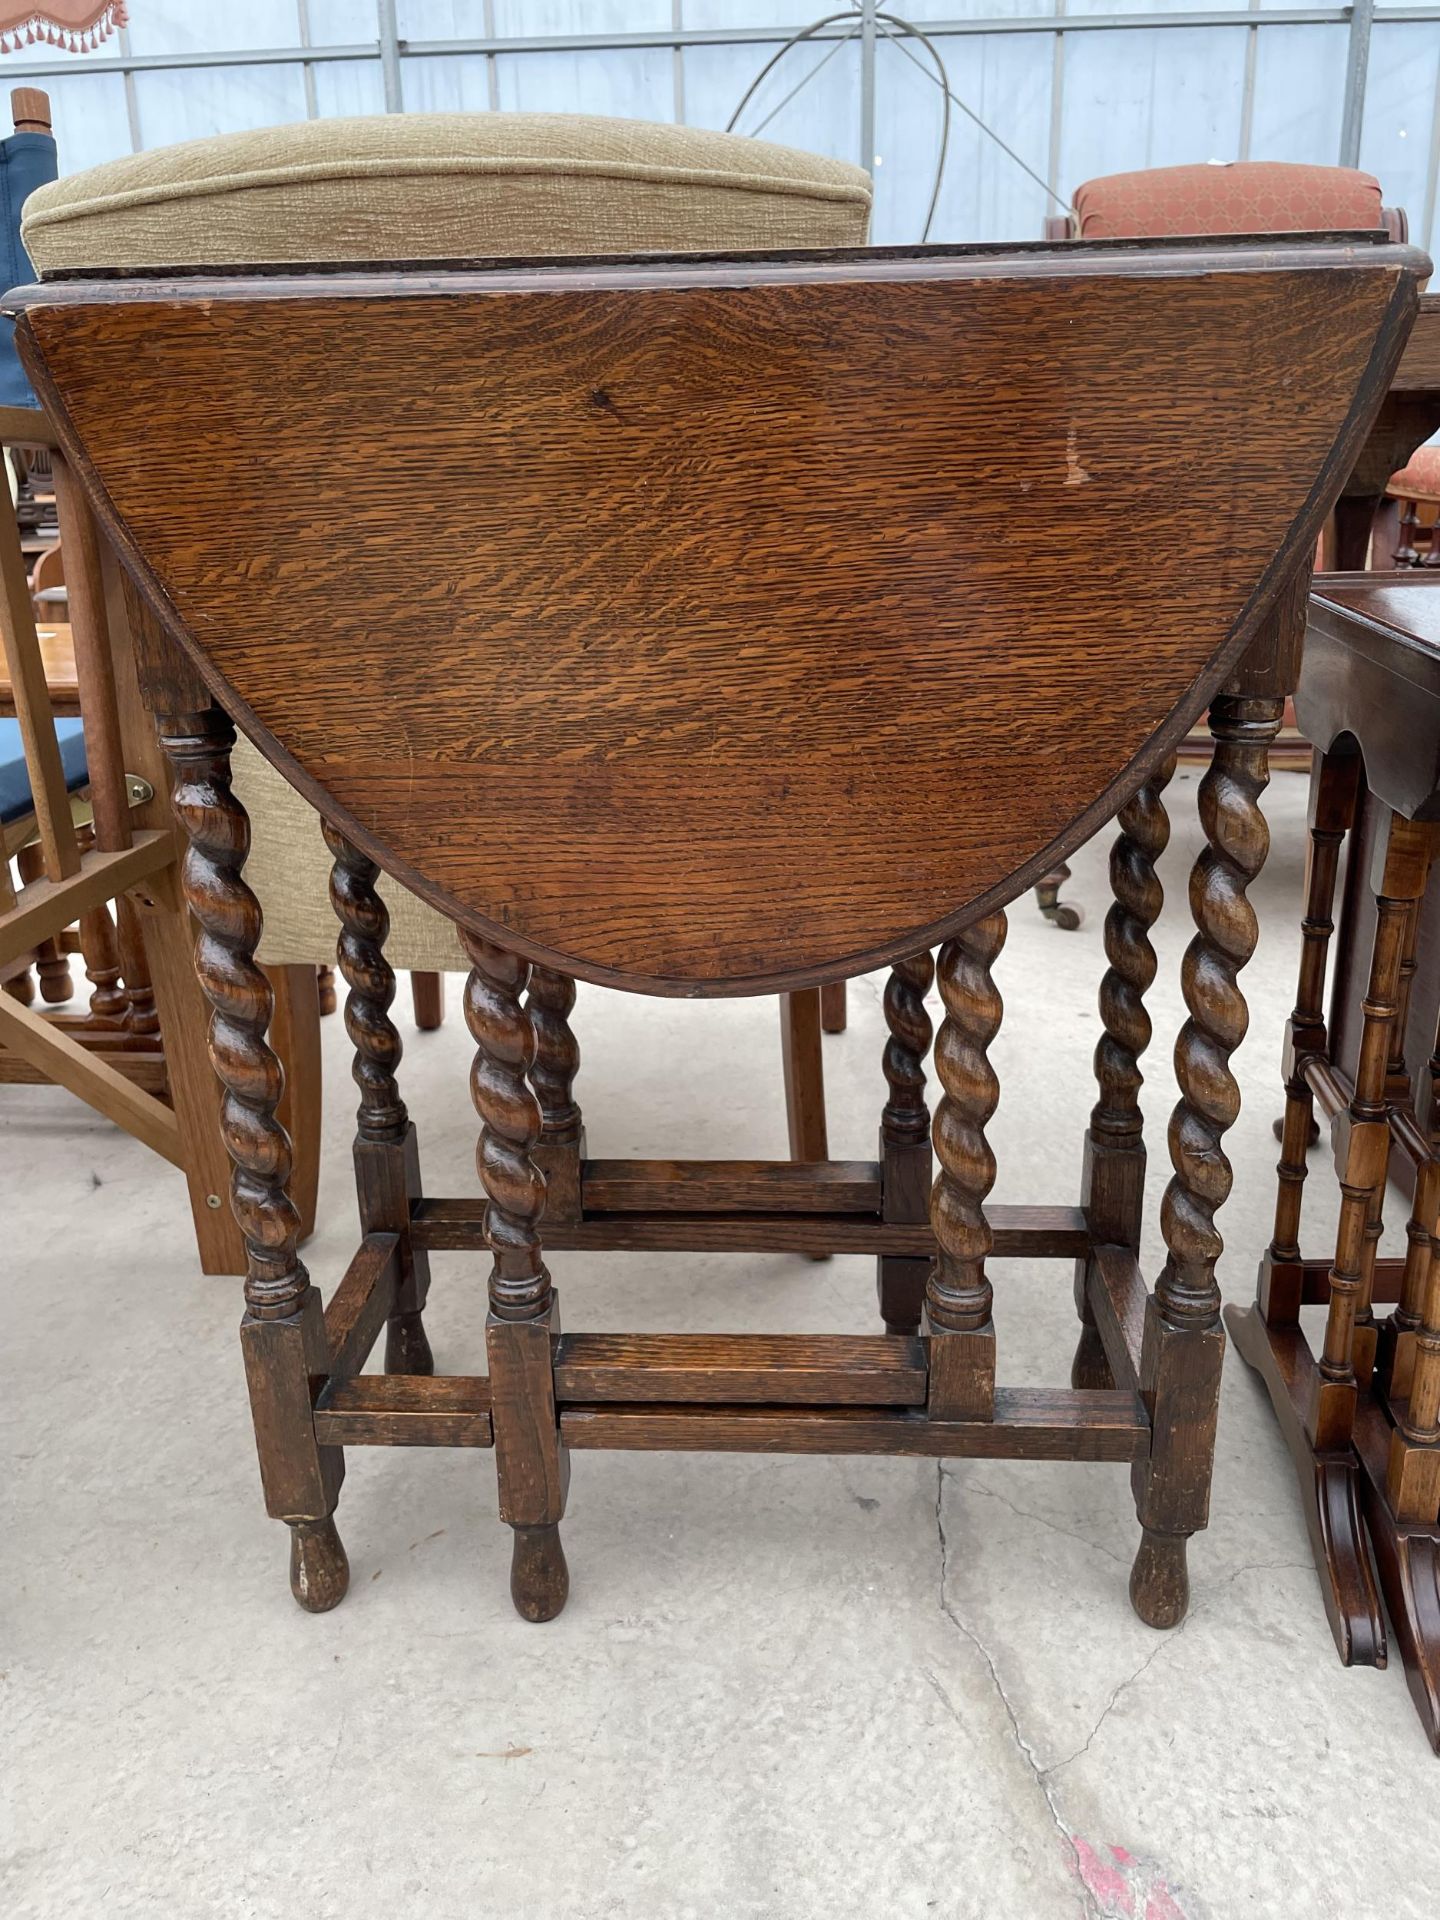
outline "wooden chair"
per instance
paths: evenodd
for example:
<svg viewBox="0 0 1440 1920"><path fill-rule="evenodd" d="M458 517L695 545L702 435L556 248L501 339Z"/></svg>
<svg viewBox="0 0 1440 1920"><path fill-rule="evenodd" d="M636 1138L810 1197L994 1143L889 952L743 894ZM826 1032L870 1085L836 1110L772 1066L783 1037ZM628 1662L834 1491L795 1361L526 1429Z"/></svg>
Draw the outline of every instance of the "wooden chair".
<svg viewBox="0 0 1440 1920"><path fill-rule="evenodd" d="M189 848L185 869L249 1263L242 1337L268 1507L290 1529L295 1598L315 1612L339 1601L349 1574L333 1519L349 1445L494 1446L518 1611L549 1619L569 1590L559 1538L572 1450L620 1447L1110 1460L1130 1465L1142 1532L1130 1592L1142 1619L1173 1626L1187 1606L1186 1539L1205 1524L1221 1359L1218 1214L1232 1180L1222 1143L1240 1101L1228 1061L1247 1024L1238 978L1257 937L1245 890L1264 861L1266 755L1293 680L1314 542L1391 380L1428 262L1405 247L1280 240L1265 243L880 253L71 278L12 295L24 356L118 550ZM882 964L892 968L879 1159L817 1165L591 1160L581 1149L567 998L535 977L689 996L789 992ZM236 722L324 817L361 1108L355 1151L364 1238L326 1309L297 1256L257 902L244 881L248 823L228 777ZM1120 827L1082 1204L989 1206L1004 906L1112 815ZM877 1252L889 1334L849 1337L562 1335L545 1248ZM466 991L484 1199L427 1199L399 1083L381 868L449 916L473 965ZM1199 801L1208 842L1195 868L1162 1269L1152 1292L1138 1264L1145 1153L1138 1097L1170 756L1206 706L1217 747ZM1069 1389L997 1386L993 1263L1013 1256L1075 1265L1082 1334ZM434 1376L423 1324L432 1249L490 1249L488 1371ZM268 491L325 474L287 548L308 581L306 608L281 621L286 581L254 543L260 441ZM1144 520L1150 539L1187 542L1184 572L1114 565L1113 528ZM924 995L937 942L943 1003L931 1194ZM444 630L416 630L413 589L422 555L448 606ZM368 638L336 676L333 637L360 621ZM1016 538L1014 500L1041 502L1043 536ZM427 512L384 475L423 474ZM1085 751L1036 754L1058 728ZM383 1327L387 1372L362 1372Z"/></svg>
<svg viewBox="0 0 1440 1920"><path fill-rule="evenodd" d="M0 451L30 482L13 502L9 485L0 485L0 622L4 635L4 674L0 681L0 731L19 735L1 755L7 794L0 841L0 1084L59 1083L181 1168L186 1176L201 1265L206 1272L233 1273L244 1267L243 1241L223 1201L228 1167L213 1145L215 1094L205 1051L205 1006L193 983L190 928L179 891L165 768L142 710L128 644L112 632L95 522L11 351L0 355L0 390L11 403L0 406ZM305 1232L313 1218L319 1154L319 1059L315 977L276 972L277 1035L294 1069L286 1104L298 1144L296 1196ZM23 549L43 514L63 531L73 574L64 627L36 626ZM11 95L17 138L6 144L7 158L55 163L45 94L20 88ZM71 953L82 952L92 989L87 1009L72 1011ZM14 232L7 235L25 274L29 269ZM46 1011L34 1007L33 965Z"/></svg>
<svg viewBox="0 0 1440 1920"><path fill-rule="evenodd" d="M1388 1612L1427 1736L1440 1753L1440 1112L1440 1038L1437 1034L1433 947L1423 975L1422 915L1436 908L1440 823L1440 575L1370 573L1327 577L1315 593L1298 705L1305 728L1321 750L1312 787L1311 842L1297 1000L1285 1039L1286 1106L1273 1240L1261 1264L1257 1305L1226 1313L1238 1350L1263 1378L1292 1452L1326 1610L1344 1663L1386 1665ZM1328 1128L1342 1200L1333 1258L1306 1258L1299 1244L1308 1137L1317 1107ZM1360 1032L1351 1058L1341 1031L1349 998L1345 966L1338 967L1329 1021L1322 1004L1341 856L1347 867L1341 932L1364 958ZM1378 1257L1388 1186L1401 1166L1411 1194L1404 1259ZM1406 1045L1413 997L1427 1003L1429 1039L1419 1077L1411 1074ZM1299 1320L1305 1304L1327 1307L1323 1347L1313 1353ZM1357 839L1357 798L1364 792L1375 808L1375 830L1364 850ZM1361 895L1369 895L1369 939L1354 925Z"/></svg>

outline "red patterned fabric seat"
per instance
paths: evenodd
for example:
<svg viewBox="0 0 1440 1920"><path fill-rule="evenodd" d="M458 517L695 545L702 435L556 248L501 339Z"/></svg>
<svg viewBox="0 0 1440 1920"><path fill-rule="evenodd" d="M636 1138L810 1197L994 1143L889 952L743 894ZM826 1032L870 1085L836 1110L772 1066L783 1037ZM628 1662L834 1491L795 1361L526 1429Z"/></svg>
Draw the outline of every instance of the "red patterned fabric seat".
<svg viewBox="0 0 1440 1920"><path fill-rule="evenodd" d="M1122 237L1167 237L1291 231L1393 228L1397 216L1385 217L1379 182L1369 174L1347 168L1268 162L1238 162L1223 164L1194 164L1109 175L1083 184L1074 195L1073 237L1089 240Z"/></svg>

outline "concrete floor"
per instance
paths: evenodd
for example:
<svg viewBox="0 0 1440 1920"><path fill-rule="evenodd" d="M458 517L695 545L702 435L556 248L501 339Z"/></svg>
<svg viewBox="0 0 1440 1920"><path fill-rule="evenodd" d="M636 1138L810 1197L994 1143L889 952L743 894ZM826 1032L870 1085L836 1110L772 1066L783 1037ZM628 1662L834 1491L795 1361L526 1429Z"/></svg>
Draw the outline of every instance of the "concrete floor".
<svg viewBox="0 0 1440 1920"><path fill-rule="evenodd" d="M1125 1581L1137 1536L1125 1470L1114 1466L587 1454L576 1457L566 1534L573 1598L556 1624L530 1628L512 1615L490 1454L355 1450L338 1514L354 1571L344 1607L310 1618L288 1596L284 1530L261 1510L235 1335L240 1287L195 1273L179 1179L58 1091L7 1089L0 1107L6 1261L3 1758L6 1813L0 1911L10 1916L399 1920L399 1916L936 1916L936 1920L1172 1920L1433 1913L1440 1844L1440 1780L1399 1672L1340 1669L1320 1605L1291 1469L1262 1392L1233 1357L1227 1365L1211 1529L1192 1546L1193 1606L1182 1628L1160 1636L1131 1615ZM771 1002L676 1006L581 990L582 1093L594 1151L723 1155L784 1151L775 1013ZM1011 1010L999 1045L998 1198L1067 1201L1077 1192L1106 893L1101 850L1078 857L1069 896L1090 908L1080 933L1057 933L1021 901L997 972ZM572 1329L871 1330L868 1261L559 1254L552 1262ZM1280 1028L1291 1001L1303 843L1304 782L1280 775L1270 793L1276 848L1261 887L1262 951L1246 978L1253 1011L1222 1278L1231 1297L1248 1297L1272 1208ZM434 1192L473 1190L465 1040L454 981L446 1030L407 1038L405 1081ZM1063 1383L1074 1337L1068 1268L1005 1262L995 1270L1002 1379ZM834 1153L870 1154L881 1096L879 981L853 984L849 1034L826 1041ZM1175 821L1147 1103L1157 1141L1170 1106L1185 872L1196 843L1193 776L1173 789ZM307 1257L328 1292L356 1231L347 1169L352 1098L340 1021L325 1023L330 1099L320 1232ZM428 1321L442 1371L482 1368L483 1263L441 1259ZM1322 1251L1334 1210L1323 1177L1311 1182L1312 1244ZM1154 1194L1168 1168L1152 1146Z"/></svg>

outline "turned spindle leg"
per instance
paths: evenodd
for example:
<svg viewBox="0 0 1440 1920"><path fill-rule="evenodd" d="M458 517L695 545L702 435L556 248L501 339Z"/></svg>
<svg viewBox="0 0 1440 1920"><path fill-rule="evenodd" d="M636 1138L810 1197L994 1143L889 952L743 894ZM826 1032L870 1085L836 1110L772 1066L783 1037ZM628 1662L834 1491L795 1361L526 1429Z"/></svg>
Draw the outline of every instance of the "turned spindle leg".
<svg viewBox="0 0 1440 1920"><path fill-rule="evenodd" d="M997 1171L984 1129L998 1106L999 1086L987 1054L999 1028L1004 1007L990 971L1005 942L1007 923L1003 911L983 917L941 947L938 977L945 1015L935 1047L935 1068L943 1091L932 1132L939 1169L931 1198L931 1221L938 1252L927 1281L925 1318L930 1340L928 1409L932 1419L987 1420L993 1418L995 1351L991 1285L984 1266L994 1240L982 1207Z"/></svg>
<svg viewBox="0 0 1440 1920"><path fill-rule="evenodd" d="M38 942L35 951L35 965L42 1000L49 1005L62 1005L72 997L73 984L69 962L53 938ZM38 841L21 847L15 857L17 870L22 883L29 884L45 877L45 863L43 851Z"/></svg>
<svg viewBox="0 0 1440 1920"><path fill-rule="evenodd" d="M1175 1065L1181 1096L1170 1121L1169 1146L1173 1172L1161 1209L1167 1259L1146 1308L1140 1384L1152 1425L1150 1457L1136 1462L1131 1476L1143 1535L1129 1582L1132 1603L1141 1618L1156 1628L1177 1625L1188 1607L1187 1538L1206 1524L1224 1337L1216 1265L1224 1246L1214 1219L1230 1190L1233 1171L1220 1143L1239 1113L1239 1091L1228 1061L1245 1034L1249 1015L1237 978L1255 948L1258 923L1245 891L1263 867L1270 835L1258 801L1268 781L1268 746L1280 728L1281 699L1224 694L1210 708L1215 755L1200 787L1199 806L1207 843L1192 872L1189 898L1198 931L1185 954L1181 980L1189 1015L1176 1044Z"/></svg>
<svg viewBox="0 0 1440 1920"><path fill-rule="evenodd" d="M1330 1279L1330 1303L1315 1392L1306 1427L1316 1448L1333 1449L1347 1447L1352 1433L1356 1392L1368 1380L1375 1356L1376 1336L1366 1280L1372 1262L1379 1200L1386 1179L1390 1140L1385 1087L1414 905L1423 893L1431 855L1432 829L1390 813L1377 840L1372 871L1376 902L1376 923L1340 1180L1341 1207Z"/></svg>
<svg viewBox="0 0 1440 1920"><path fill-rule="evenodd" d="M1398 1302L1386 1330L1389 1350L1385 1366L1386 1389L1392 1399L1410 1397L1417 1336L1424 1321L1432 1264L1440 1265L1440 1158L1440 1139L1431 1138L1429 1159L1417 1169L1411 1210L1407 1223L1407 1248ZM1432 1121L1440 1124L1440 1031L1437 1032L1435 1049L1429 1063Z"/></svg>
<svg viewBox="0 0 1440 1920"><path fill-rule="evenodd" d="M895 963L884 993L884 1012L889 1032L882 1065L890 1093L881 1118L879 1154L882 1172L882 1211L885 1222L923 1224L928 1219L933 1168L930 1140L930 1116L925 1096L925 1066L933 1031L924 1000L936 974L933 956L926 950ZM930 1262L923 1258L881 1254L877 1260L877 1290L882 1317L887 1333L914 1335L919 1329Z"/></svg>
<svg viewBox="0 0 1440 1920"><path fill-rule="evenodd" d="M1092 1244L1139 1248L1146 1159L1139 1094L1144 1079L1138 1062L1151 1041L1152 1025L1143 1000L1156 974L1157 961L1149 936L1164 903L1155 865L1168 843L1170 828L1162 797L1176 766L1171 756L1118 813L1119 833L1111 853L1110 873L1113 901L1103 931L1108 965L1098 997L1104 1031L1095 1049L1094 1070L1099 1092L1084 1143L1082 1199ZM1114 1381L1095 1322L1089 1291L1092 1260L1080 1259L1075 1267L1075 1299L1082 1327L1071 1370L1071 1385L1078 1389L1113 1389Z"/></svg>
<svg viewBox="0 0 1440 1920"><path fill-rule="evenodd" d="M116 920L124 990L127 1003L126 1025L131 1034L160 1037L160 1024L144 941L144 933L139 912L130 896L124 894L116 901Z"/></svg>
<svg viewBox="0 0 1440 1920"><path fill-rule="evenodd" d="M559 1533L568 1482L568 1456L560 1440L554 1390L551 1338L559 1332L558 1310L538 1230L546 1206L546 1181L532 1154L543 1130L540 1105L529 1081L536 1057L535 1028L521 1000L532 971L526 962L483 937L462 932L462 942L473 966L465 988L465 1017L477 1050L471 1074L471 1095L483 1125L477 1153L478 1172L487 1197L486 1234L493 1258L489 1282L487 1345L501 1518L514 1529L510 1594L518 1611L526 1620L547 1621L560 1613L568 1596L568 1573Z"/></svg>
<svg viewBox="0 0 1440 1920"><path fill-rule="evenodd" d="M433 1375L434 1364L422 1316L429 1285L428 1254L414 1247L410 1227L412 1203L421 1193L417 1138L395 1079L404 1044L388 1013L396 994L396 977L382 950L389 931L389 914L375 886L380 869L327 821L321 825L333 862L329 896L340 923L336 957L348 988L344 1022L354 1050L352 1074L360 1094L353 1154L362 1231L398 1234L400 1274L394 1306L387 1322L385 1369L388 1374Z"/></svg>
<svg viewBox="0 0 1440 1920"><path fill-rule="evenodd" d="M222 1086L221 1128L232 1163L232 1206L246 1246L245 1312L241 1336L267 1509L291 1528L291 1591L307 1611L322 1612L339 1603L348 1585L348 1564L332 1519L344 1471L343 1452L316 1442L309 1381L329 1368L321 1299L296 1253L298 1216L288 1194L291 1144L275 1117L283 1086L282 1067L265 1039L272 1006L271 986L254 958L261 931L261 909L241 876L249 845L249 820L230 787L230 750L236 735L226 715L213 708L161 715L156 725L174 774L173 805L188 842L182 869L185 896L199 929L195 949L196 970L211 1010L210 1056Z"/></svg>
<svg viewBox="0 0 1440 1920"><path fill-rule="evenodd" d="M1323 1003L1329 945L1333 930L1333 909L1341 849L1354 821L1360 763L1357 755L1321 755L1311 785L1305 908L1301 924L1302 945L1295 1005L1287 1025L1284 1051L1285 1099L1273 1237L1261 1265L1258 1299L1261 1315L1270 1326L1297 1326L1301 1302L1299 1234L1308 1149L1314 1125L1314 1096L1304 1070L1308 1059L1326 1056L1328 1045ZM1285 1267L1298 1269L1281 1278Z"/></svg>
<svg viewBox="0 0 1440 1920"><path fill-rule="evenodd" d="M92 987L89 1002L90 1015L99 1024L115 1027L123 1026L129 1003L121 984L121 970L115 927L108 908L102 905L83 914L79 923L80 942L86 976Z"/></svg>
<svg viewBox="0 0 1440 1920"><path fill-rule="evenodd" d="M573 1222L581 1218L581 1170L584 1152L582 1113L574 1098L574 1083L580 1067L580 1048L569 1021L577 998L576 982L569 975L544 967L532 966L525 1005L535 1035L535 1056L529 1079L541 1109L542 1133L533 1155L546 1176L546 1215L556 1221Z"/></svg>

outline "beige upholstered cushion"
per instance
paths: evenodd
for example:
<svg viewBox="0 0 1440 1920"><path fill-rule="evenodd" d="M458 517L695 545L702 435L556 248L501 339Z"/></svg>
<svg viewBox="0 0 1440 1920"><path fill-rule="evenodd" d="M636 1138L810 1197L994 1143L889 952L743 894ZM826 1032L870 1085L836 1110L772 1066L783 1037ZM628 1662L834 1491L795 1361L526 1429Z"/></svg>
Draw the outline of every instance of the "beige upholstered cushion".
<svg viewBox="0 0 1440 1920"><path fill-rule="evenodd" d="M23 235L38 272L151 266L811 248L864 244L870 211L871 181L856 167L739 136L621 120L559 115L449 114L331 120L223 136L126 158L43 187L26 202ZM335 953L335 922L328 898L329 857L311 806L242 739L234 754L235 788L252 819L252 849L245 873L265 913L260 958L274 964L330 961ZM386 955L397 969L464 970L469 966L450 923L392 882L381 885L393 922Z"/></svg>
<svg viewBox="0 0 1440 1920"><path fill-rule="evenodd" d="M322 837L318 817L305 799L242 737L237 739L232 758L234 790L250 816L252 841L244 875L261 902L264 922L258 957L268 964L334 962L337 924L329 900L330 855ZM390 915L391 929L384 949L392 966L400 970L468 971L469 964L451 922L393 881L382 878L379 888Z"/></svg>
<svg viewBox="0 0 1440 1920"><path fill-rule="evenodd" d="M407 115L325 120L220 136L121 159L42 187L25 204L23 240L38 271L220 264L832 247L864 243L872 195L869 177L851 165L739 136L676 126L583 116L498 114Z"/></svg>

